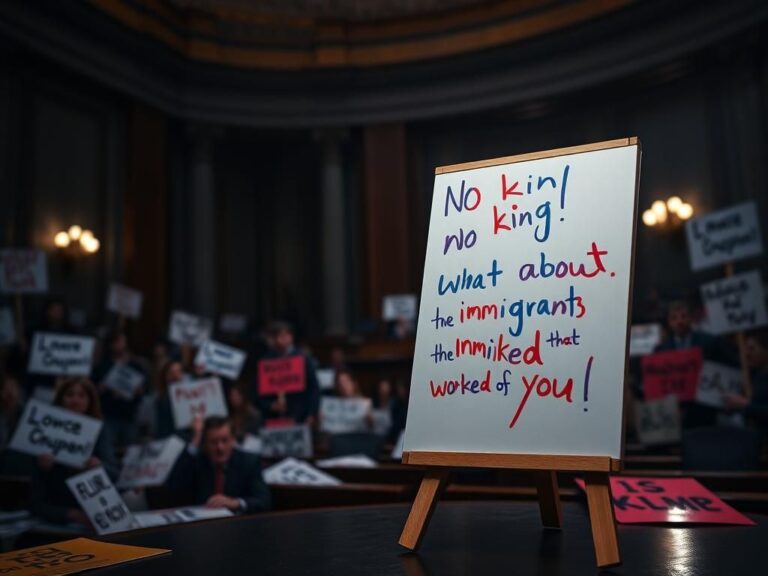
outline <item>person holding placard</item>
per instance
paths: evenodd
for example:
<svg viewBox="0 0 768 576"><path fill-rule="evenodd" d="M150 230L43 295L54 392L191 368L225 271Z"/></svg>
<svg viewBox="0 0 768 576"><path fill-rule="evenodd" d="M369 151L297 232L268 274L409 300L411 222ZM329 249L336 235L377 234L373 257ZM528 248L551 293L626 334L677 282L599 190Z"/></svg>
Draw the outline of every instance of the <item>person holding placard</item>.
<svg viewBox="0 0 768 576"><path fill-rule="evenodd" d="M262 424L262 418L260 413L249 401L245 390L245 386L242 382L238 382L230 388L227 394L227 399L231 425L233 432L238 443L242 443L246 436L250 434L255 436L258 435Z"/></svg>
<svg viewBox="0 0 768 576"><path fill-rule="evenodd" d="M295 346L293 329L287 322L273 322L269 327L268 331L271 350L266 356L264 360L293 357L302 357L304 366L304 389L300 392L262 395L259 399L262 414L268 419L291 419L298 423L314 424L319 410L320 390L316 372L316 366L314 360Z"/></svg>
<svg viewBox="0 0 768 576"><path fill-rule="evenodd" d="M113 332L108 339L109 351L107 357L94 369L94 380L99 383L100 398L106 426L117 447L124 447L136 441L137 432L136 415L145 390L146 374L144 368L134 357L128 345L127 336L121 332ZM125 366L131 375L137 375L136 380L143 376L143 382L131 390L118 389L108 380L114 377L113 369Z"/></svg>
<svg viewBox="0 0 768 576"><path fill-rule="evenodd" d="M164 438L177 432L176 431L171 401L169 393L169 388L171 384L182 381L185 377L182 365L178 360L169 360L165 365L161 371L160 377L157 381L157 387L151 398L151 404L149 410L149 415L151 427L150 436L154 438Z"/></svg>
<svg viewBox="0 0 768 576"><path fill-rule="evenodd" d="M747 363L751 370L752 392L753 397L749 398L742 394L725 394L724 399L725 408L732 411L741 411L757 425L764 432L768 432L768 331L761 330L749 333L745 339L746 357Z"/></svg>
<svg viewBox="0 0 768 576"><path fill-rule="evenodd" d="M192 439L180 457L168 481L169 486L186 504L203 505L212 508L225 508L236 513L251 513L267 511L271 506L270 492L263 479L260 460L257 455L240 450L235 450L236 442L231 422L228 418L212 416L203 420L199 417L195 418L192 425Z"/></svg>
<svg viewBox="0 0 768 576"><path fill-rule="evenodd" d="M701 350L703 358L707 360L716 360L721 356L718 352L716 339L708 335L692 329L692 315L690 305L682 300L670 302L667 313L668 336L655 348L655 352L690 349L697 348ZM718 411L711 407L684 401L681 405L683 428L689 428L715 425Z"/></svg>
<svg viewBox="0 0 768 576"><path fill-rule="evenodd" d="M106 430L102 428L91 456L86 463L83 469L78 469L55 462L52 455L45 454L38 456L36 469L32 479L31 497L33 513L40 518L49 522L61 524L74 523L90 526L88 519L82 511L65 483L67 479L80 473L85 469L93 469L101 466L114 481L117 477L119 470L113 454L112 445ZM102 418L101 406L96 388L89 379L82 377L73 377L63 381L57 389L53 404L77 414L85 415L98 419Z"/></svg>

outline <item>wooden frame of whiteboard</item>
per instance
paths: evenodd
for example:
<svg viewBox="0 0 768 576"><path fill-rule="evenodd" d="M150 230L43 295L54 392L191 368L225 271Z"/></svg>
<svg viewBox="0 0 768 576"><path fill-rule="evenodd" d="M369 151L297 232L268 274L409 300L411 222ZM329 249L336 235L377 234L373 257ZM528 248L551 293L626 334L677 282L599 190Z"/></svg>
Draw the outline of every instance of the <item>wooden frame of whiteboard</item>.
<svg viewBox="0 0 768 576"><path fill-rule="evenodd" d="M597 566L603 568L621 564L609 478L609 473L622 470L622 460L600 455L564 455L410 451L403 454L402 463L408 465L426 466L427 470L419 488L399 541L402 546L412 550L418 548L438 500L447 483L451 468L474 467L501 468L537 471L537 491L542 522L545 527L561 528L562 520L556 471L583 471ZM564 156L628 146L638 146L638 151L634 195L631 257L624 373L626 382L629 354L628 348L634 275L638 196L641 154L641 145L638 138L631 137L590 144L440 167L434 169L437 175L547 158ZM624 420L622 411L621 424L622 431L621 454L624 448Z"/></svg>

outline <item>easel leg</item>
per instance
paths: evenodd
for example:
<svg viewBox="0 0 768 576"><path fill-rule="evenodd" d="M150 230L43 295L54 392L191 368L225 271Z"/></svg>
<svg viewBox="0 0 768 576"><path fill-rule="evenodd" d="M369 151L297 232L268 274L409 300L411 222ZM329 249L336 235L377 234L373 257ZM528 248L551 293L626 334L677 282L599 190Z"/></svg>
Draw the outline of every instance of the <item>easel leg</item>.
<svg viewBox="0 0 768 576"><path fill-rule="evenodd" d="M618 543L615 519L611 495L609 477L607 473L587 473L585 477L585 486L597 563L598 567L603 568L621 564L621 558Z"/></svg>
<svg viewBox="0 0 768 576"><path fill-rule="evenodd" d="M421 483L399 541L401 545L414 551L419 545L441 493L447 482L449 471L440 469L427 470Z"/></svg>
<svg viewBox="0 0 768 576"><path fill-rule="evenodd" d="M545 471L536 473L537 489L542 524L548 528L561 528L562 524L562 518L557 476L556 471Z"/></svg>

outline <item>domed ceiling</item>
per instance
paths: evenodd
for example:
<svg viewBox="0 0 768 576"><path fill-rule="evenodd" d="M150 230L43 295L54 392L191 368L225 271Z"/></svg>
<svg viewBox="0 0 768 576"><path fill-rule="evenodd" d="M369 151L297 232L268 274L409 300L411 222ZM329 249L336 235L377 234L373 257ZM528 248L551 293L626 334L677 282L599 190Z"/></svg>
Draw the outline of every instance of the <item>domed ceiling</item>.
<svg viewBox="0 0 768 576"><path fill-rule="evenodd" d="M366 67L408 63L478 51L544 35L605 16L631 4L633 0L497 0L492 2L472 0L167 0L89 0L92 4L135 31L161 42L189 59L234 67L272 69L302 69L336 67Z"/></svg>

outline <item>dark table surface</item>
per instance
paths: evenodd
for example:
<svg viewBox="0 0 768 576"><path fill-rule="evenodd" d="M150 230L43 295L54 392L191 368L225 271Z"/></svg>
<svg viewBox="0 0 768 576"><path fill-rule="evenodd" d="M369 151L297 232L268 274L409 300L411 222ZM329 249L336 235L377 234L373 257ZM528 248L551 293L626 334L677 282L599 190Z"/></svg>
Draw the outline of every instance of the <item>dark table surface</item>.
<svg viewBox="0 0 768 576"><path fill-rule="evenodd" d="M276 575L380 575L430 576L460 574L489 576L597 574L590 528L585 506L579 503L563 503L563 529L559 531L542 529L536 503L446 502L438 505L418 555L408 553L396 543L410 507L394 505L285 513L158 528L103 538L116 543L173 549L172 555L94 571L88 574L155 576ZM619 526L619 538L624 564L602 574L639 575L765 575L768 564L768 516L752 515L758 526Z"/></svg>

